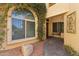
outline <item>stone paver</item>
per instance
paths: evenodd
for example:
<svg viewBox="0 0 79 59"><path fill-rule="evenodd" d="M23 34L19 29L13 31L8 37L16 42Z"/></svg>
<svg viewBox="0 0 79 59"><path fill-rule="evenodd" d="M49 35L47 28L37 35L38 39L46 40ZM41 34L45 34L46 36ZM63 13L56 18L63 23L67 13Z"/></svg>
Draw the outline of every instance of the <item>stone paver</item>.
<svg viewBox="0 0 79 59"><path fill-rule="evenodd" d="M33 56L43 56L44 54L44 41L40 41L42 42L38 42L34 44L33 43L34 49L34 50L32 54L30 55Z"/></svg>
<svg viewBox="0 0 79 59"><path fill-rule="evenodd" d="M23 56L23 55L21 47L17 47L15 48L6 50L0 51L0 56Z"/></svg>
<svg viewBox="0 0 79 59"><path fill-rule="evenodd" d="M22 46L18 47L6 50L0 51L0 56L23 56L22 47L20 47ZM43 56L44 54L44 41L39 42L31 44L35 47L34 48L33 53L29 56Z"/></svg>
<svg viewBox="0 0 79 59"><path fill-rule="evenodd" d="M64 48L64 43L63 39L56 38L52 37L54 38L50 38L45 41L44 52L45 52L44 55L47 56L68 56L68 55Z"/></svg>
<svg viewBox="0 0 79 59"><path fill-rule="evenodd" d="M64 48L64 43L63 39L53 38L55 37L51 38L50 38L44 41L38 42L33 44L34 48L34 50L32 54L29 56L68 56L68 55ZM23 55L21 47L18 47L16 48L3 51L0 51L0 56L23 56Z"/></svg>

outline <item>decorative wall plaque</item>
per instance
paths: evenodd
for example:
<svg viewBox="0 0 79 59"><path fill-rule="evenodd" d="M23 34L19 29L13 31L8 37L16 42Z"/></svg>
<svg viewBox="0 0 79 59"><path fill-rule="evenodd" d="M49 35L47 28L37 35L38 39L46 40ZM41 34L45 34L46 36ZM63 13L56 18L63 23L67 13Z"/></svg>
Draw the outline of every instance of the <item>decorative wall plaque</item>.
<svg viewBox="0 0 79 59"><path fill-rule="evenodd" d="M73 12L67 16L67 32L70 33L76 33L76 12Z"/></svg>

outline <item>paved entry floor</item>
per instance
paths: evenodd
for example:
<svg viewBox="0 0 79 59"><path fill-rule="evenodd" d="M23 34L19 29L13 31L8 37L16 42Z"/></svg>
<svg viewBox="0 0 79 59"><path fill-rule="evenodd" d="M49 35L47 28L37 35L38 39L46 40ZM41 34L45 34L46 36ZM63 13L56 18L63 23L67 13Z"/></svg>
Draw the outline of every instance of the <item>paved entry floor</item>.
<svg viewBox="0 0 79 59"><path fill-rule="evenodd" d="M56 38L52 37L54 38L50 38L45 41L44 51L44 55L47 56L68 56L68 55L64 48L64 40L62 39Z"/></svg>
<svg viewBox="0 0 79 59"><path fill-rule="evenodd" d="M64 48L64 43L63 39L56 38L52 37L54 38L50 38L44 41L39 42L32 44L34 46L34 50L32 54L30 55L33 56L68 56L68 55ZM0 51L0 56L23 56L22 49L21 48L23 47L18 47L16 48L11 49L4 51ZM16 51L17 51L17 52L16 53Z"/></svg>

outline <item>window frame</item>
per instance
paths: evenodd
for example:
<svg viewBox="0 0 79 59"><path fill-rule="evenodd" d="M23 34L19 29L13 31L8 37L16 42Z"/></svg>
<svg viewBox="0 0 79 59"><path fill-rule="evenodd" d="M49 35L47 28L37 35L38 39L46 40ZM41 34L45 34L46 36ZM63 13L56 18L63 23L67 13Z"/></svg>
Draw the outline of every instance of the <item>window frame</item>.
<svg viewBox="0 0 79 59"><path fill-rule="evenodd" d="M35 37L29 37L30 38L18 39L18 40L12 40L12 23L11 22L12 22L12 17L11 17L11 13L13 12L10 10L10 12L8 12L9 15L8 15L7 19L9 20L7 21L7 29L8 31L7 31L7 42L8 44L12 44L12 43L19 43L19 42L28 41L28 40L34 40L34 39L37 39L37 37L38 35L37 34L39 33L37 32L37 27L38 25L37 25L37 20L38 20L37 15L32 10L31 11L29 10L33 14L33 16L35 19L34 20L24 19L25 21L35 22ZM25 25L26 28L26 25ZM26 22L25 23L26 24ZM25 31L26 32L26 30ZM9 13L10 13L10 14ZM26 35L26 34L25 35Z"/></svg>

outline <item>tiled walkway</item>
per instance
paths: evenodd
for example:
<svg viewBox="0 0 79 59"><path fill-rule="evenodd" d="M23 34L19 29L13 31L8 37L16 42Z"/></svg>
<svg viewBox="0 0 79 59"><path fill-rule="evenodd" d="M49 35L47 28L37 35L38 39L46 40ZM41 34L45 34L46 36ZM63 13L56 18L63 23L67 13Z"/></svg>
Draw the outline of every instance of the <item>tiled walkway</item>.
<svg viewBox="0 0 79 59"><path fill-rule="evenodd" d="M43 56L44 54L44 41L40 41L42 42L38 42L34 44L33 43L34 49L34 50L32 54L30 55L33 56Z"/></svg>
<svg viewBox="0 0 79 59"><path fill-rule="evenodd" d="M23 56L22 47L20 47L22 46L11 49L0 51L0 56ZM34 47L33 53L29 56L43 56L44 54L44 41L42 41L32 44Z"/></svg>
<svg viewBox="0 0 79 59"><path fill-rule="evenodd" d="M43 55L48 56L68 56L68 55L64 48L64 43L63 39L54 38L50 38L46 40L44 48L44 52L45 54Z"/></svg>
<svg viewBox="0 0 79 59"><path fill-rule="evenodd" d="M30 55L33 56L68 56L68 55L65 50L64 47L64 43L62 39L54 38L50 38L44 41L38 42L33 44L34 48L34 50L32 54ZM16 47L18 48L11 49L4 51L0 51L0 56L22 56L23 54L21 48L22 47ZM16 51L17 51L17 52L16 53Z"/></svg>
<svg viewBox="0 0 79 59"><path fill-rule="evenodd" d="M22 50L21 47L19 47L15 48L6 50L0 51L0 56L23 56Z"/></svg>

